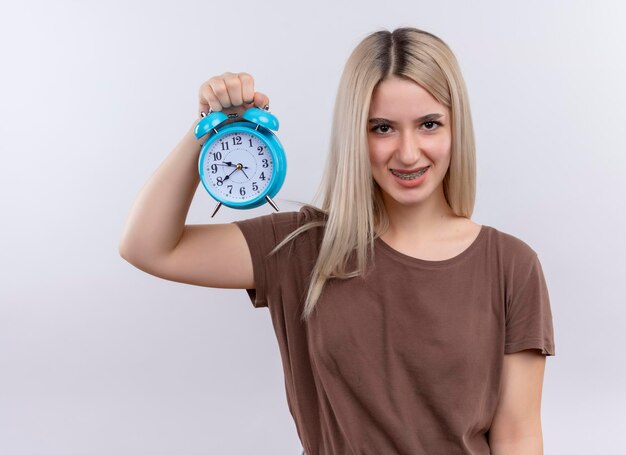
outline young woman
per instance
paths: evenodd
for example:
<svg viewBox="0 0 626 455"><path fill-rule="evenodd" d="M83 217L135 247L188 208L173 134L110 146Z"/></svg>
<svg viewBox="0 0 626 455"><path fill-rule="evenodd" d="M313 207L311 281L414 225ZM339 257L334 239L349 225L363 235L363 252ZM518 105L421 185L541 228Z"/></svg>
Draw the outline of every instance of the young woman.
<svg viewBox="0 0 626 455"><path fill-rule="evenodd" d="M546 356L555 354L551 311L546 283L536 252L523 241L496 228L471 222L475 193L475 147L468 97L458 63L448 46L434 35L411 27L390 31L378 31L366 37L349 56L339 87L334 114L330 151L324 176L321 209L306 204L298 212L281 212L225 224L185 225L187 212L198 184L197 161L202 143L192 135L196 122L147 183L133 207L120 244L120 255L138 268L165 279L211 287L246 289L255 307L269 307L283 362L287 400L306 454L416 454L533 455L542 453L541 396ZM248 106L266 106L269 97L255 91L253 78L247 73L224 73L201 85L199 111L243 112Z"/></svg>

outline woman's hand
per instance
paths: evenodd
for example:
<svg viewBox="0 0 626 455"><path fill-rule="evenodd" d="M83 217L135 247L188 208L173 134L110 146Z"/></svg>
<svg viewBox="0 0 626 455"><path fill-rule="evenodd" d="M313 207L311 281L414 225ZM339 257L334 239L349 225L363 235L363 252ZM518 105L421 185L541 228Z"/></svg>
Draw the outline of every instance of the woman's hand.
<svg viewBox="0 0 626 455"><path fill-rule="evenodd" d="M225 72L221 75L212 77L201 85L199 92L199 112L209 113L209 108L213 111L222 111L227 115L235 113L239 116L247 109L254 106L263 108L269 104L269 98L264 94L259 92L255 92L254 85L254 78L249 74L244 72L238 73Z"/></svg>

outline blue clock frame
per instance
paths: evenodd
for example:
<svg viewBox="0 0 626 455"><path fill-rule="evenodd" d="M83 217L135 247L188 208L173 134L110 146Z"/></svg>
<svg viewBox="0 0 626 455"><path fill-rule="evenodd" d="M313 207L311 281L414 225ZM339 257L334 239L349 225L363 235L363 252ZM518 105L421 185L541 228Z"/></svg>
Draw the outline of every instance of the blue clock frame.
<svg viewBox="0 0 626 455"><path fill-rule="evenodd" d="M277 206L271 199L279 192L285 180L287 169L287 162L283 147L277 137L272 131L277 131L279 127L278 119L273 115L265 110L257 108L250 108L244 112L240 120L224 125L225 121L231 118L222 112L216 112L210 113L197 124L194 133L198 140L207 134L211 134L202 147L198 162L198 170L201 181L205 190L219 203L212 215L213 217L221 205L236 209L251 209L262 205L268 201L278 212ZM208 181L203 164L206 155L214 143L226 135L232 133L244 133L255 136L265 144L273 163L273 170L270 182L261 193L249 200L240 202L226 200L219 195L213 192Z"/></svg>

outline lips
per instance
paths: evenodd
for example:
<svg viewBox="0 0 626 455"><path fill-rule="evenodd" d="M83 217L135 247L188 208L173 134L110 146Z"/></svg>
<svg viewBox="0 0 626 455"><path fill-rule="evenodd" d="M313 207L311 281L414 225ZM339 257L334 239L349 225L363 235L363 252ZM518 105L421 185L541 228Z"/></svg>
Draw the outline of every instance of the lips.
<svg viewBox="0 0 626 455"><path fill-rule="evenodd" d="M405 174L411 174L419 171L428 167L430 166L424 166L422 167L416 168L411 170L393 169L389 169L392 170L395 172Z"/></svg>

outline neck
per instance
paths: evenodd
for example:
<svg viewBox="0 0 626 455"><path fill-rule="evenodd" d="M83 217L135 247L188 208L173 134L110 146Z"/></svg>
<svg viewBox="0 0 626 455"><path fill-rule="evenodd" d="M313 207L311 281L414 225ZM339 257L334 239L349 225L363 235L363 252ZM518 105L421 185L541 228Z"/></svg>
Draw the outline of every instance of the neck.
<svg viewBox="0 0 626 455"><path fill-rule="evenodd" d="M382 236L398 239L412 239L416 241L426 241L438 239L445 235L450 222L458 218L448 204L443 193L442 185L426 200L419 204L413 205L403 205L383 193L383 198L389 221L389 228Z"/></svg>

